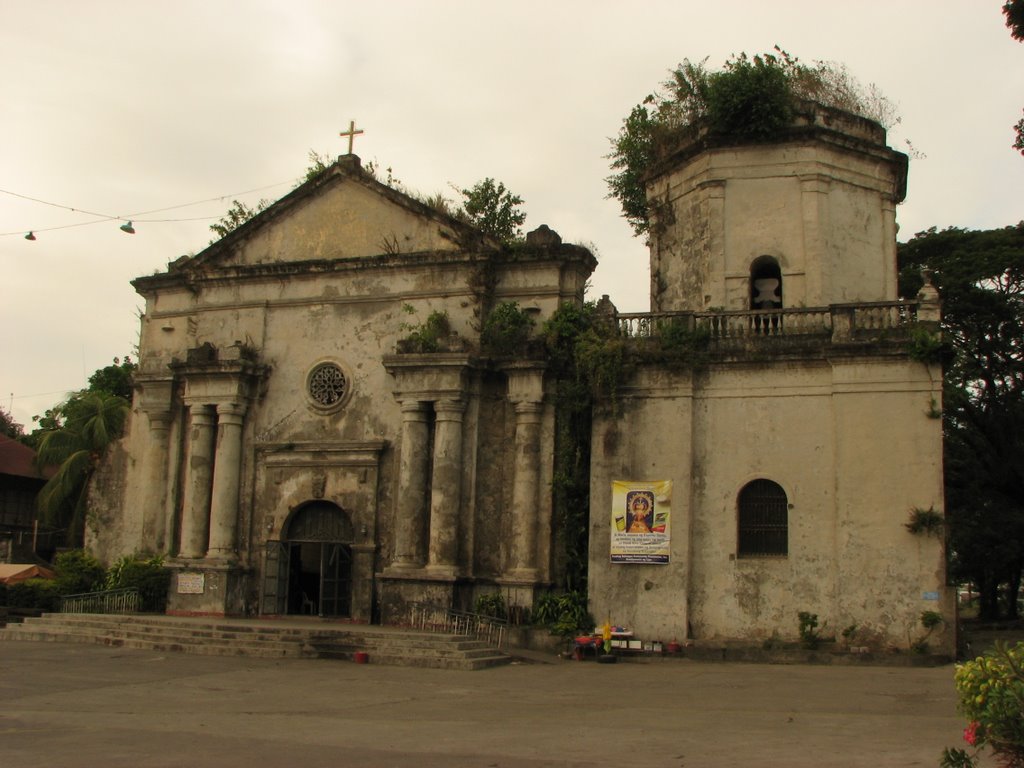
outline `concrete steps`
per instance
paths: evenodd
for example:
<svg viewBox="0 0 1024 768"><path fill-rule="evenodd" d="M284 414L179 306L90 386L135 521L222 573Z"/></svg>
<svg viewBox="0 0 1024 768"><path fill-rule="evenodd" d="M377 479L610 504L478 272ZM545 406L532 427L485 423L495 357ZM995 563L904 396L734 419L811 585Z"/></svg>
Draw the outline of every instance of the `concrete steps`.
<svg viewBox="0 0 1024 768"><path fill-rule="evenodd" d="M0 640L41 641L102 644L109 646L201 655L246 656L268 658L314 658L353 660L357 652L367 653L370 663L449 669L476 670L509 663L510 656L464 636L407 631L390 627L338 624L315 619L252 620L227 618L192 618L151 615L47 614L0 630Z"/></svg>

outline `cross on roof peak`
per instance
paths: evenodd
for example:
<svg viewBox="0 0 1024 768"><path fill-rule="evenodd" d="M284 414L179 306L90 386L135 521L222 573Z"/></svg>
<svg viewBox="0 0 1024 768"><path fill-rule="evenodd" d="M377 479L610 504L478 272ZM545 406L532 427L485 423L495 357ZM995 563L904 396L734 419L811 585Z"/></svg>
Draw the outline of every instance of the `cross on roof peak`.
<svg viewBox="0 0 1024 768"><path fill-rule="evenodd" d="M353 155L353 147L354 137L364 133L363 130L355 128L354 119L350 124L348 131L343 131L338 134L342 137L348 137L348 155Z"/></svg>

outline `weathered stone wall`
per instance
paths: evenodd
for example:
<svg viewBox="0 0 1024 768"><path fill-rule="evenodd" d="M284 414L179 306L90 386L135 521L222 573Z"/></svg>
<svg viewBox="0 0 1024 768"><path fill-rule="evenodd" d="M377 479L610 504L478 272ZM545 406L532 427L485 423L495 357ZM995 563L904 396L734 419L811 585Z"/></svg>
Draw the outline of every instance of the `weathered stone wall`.
<svg viewBox="0 0 1024 768"><path fill-rule="evenodd" d="M941 421L928 417L933 398L941 397L939 371L903 358L852 357L833 360L780 361L770 365L712 364L707 371L670 383L664 373L644 369L622 394L621 416L600 418L594 429L590 571L591 608L595 615L630 627L646 638L684 638L757 641L773 637L796 640L799 611L816 613L834 635L853 623L899 648L923 634L918 622L922 610L935 610L951 617L952 591L945 586L942 542L938 538L911 534L904 527L914 508L942 507ZM668 565L609 565L610 483L614 480L655 481L673 480L672 562ZM784 488L789 504L788 556L738 557L737 552L737 497L744 484L759 478L772 480ZM952 629L940 643L951 643Z"/></svg>

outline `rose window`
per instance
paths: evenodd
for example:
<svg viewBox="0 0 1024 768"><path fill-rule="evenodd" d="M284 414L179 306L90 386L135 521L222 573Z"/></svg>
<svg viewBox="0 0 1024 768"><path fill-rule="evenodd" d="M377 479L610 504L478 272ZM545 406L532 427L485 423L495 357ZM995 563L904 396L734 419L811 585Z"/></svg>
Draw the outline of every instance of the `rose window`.
<svg viewBox="0 0 1024 768"><path fill-rule="evenodd" d="M309 377L308 382L309 393L314 402L323 407L333 406L341 402L346 393L348 384L345 376L340 367L332 363L323 363L314 368Z"/></svg>

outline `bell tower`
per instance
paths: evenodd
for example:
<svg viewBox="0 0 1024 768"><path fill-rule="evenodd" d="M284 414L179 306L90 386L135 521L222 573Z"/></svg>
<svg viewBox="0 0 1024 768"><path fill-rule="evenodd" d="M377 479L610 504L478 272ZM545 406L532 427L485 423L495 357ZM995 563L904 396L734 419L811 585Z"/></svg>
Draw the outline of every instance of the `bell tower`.
<svg viewBox="0 0 1024 768"><path fill-rule="evenodd" d="M897 299L895 206L905 198L908 157L887 147L885 130L872 120L805 101L794 123L772 142L742 144L705 133L683 145L652 170L646 187L651 217L651 309L655 312L769 309L824 306L857 302L890 301Z"/></svg>

